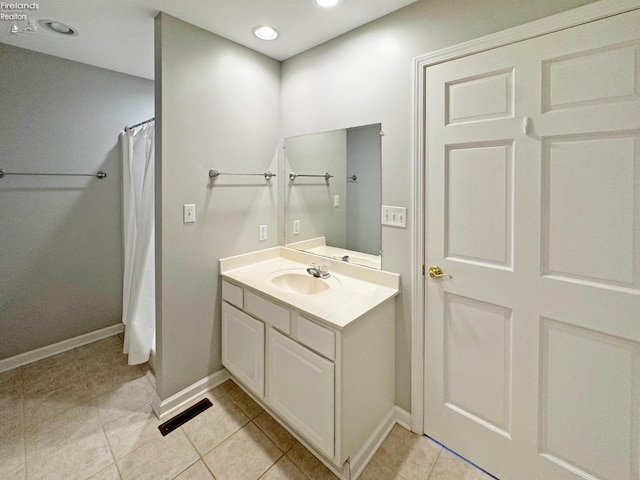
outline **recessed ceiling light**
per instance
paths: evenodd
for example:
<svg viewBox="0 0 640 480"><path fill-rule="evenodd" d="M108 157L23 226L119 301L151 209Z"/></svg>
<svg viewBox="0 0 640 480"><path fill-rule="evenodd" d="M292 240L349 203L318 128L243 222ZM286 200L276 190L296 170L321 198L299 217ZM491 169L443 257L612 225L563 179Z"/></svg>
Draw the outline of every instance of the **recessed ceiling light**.
<svg viewBox="0 0 640 480"><path fill-rule="evenodd" d="M53 32L69 36L78 36L78 31L72 27L60 22L53 20L48 20L44 19L38 21L39 25Z"/></svg>
<svg viewBox="0 0 640 480"><path fill-rule="evenodd" d="M341 0L315 0L316 4L322 7L328 8L333 7L339 4Z"/></svg>
<svg viewBox="0 0 640 480"><path fill-rule="evenodd" d="M279 37L279 32L275 28L265 25L260 25L262 26L257 26L252 29L253 34L258 38L262 40L268 40L266 41L274 40Z"/></svg>

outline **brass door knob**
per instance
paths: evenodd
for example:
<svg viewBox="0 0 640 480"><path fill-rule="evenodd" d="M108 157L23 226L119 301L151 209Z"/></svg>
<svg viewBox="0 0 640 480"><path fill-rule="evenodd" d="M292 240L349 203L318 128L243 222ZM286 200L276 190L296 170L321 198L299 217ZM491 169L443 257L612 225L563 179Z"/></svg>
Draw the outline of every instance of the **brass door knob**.
<svg viewBox="0 0 640 480"><path fill-rule="evenodd" d="M437 266L433 266L429 267L429 276L432 278L438 278L447 277L452 278L452 274L444 273L440 266L435 265Z"/></svg>

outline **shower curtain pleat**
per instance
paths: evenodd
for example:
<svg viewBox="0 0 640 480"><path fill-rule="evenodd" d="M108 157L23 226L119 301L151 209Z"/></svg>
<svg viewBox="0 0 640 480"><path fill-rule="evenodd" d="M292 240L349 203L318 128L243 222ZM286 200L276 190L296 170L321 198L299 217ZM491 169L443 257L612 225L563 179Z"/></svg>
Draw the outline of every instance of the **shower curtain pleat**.
<svg viewBox="0 0 640 480"><path fill-rule="evenodd" d="M128 354L128 363L132 365L144 363L149 360L151 353L155 348L155 292L154 197L154 176L155 166L154 141L155 125L151 123L140 128L124 132L121 137L123 160L123 208L124 252L123 297L123 312L122 321L125 325L124 353Z"/></svg>

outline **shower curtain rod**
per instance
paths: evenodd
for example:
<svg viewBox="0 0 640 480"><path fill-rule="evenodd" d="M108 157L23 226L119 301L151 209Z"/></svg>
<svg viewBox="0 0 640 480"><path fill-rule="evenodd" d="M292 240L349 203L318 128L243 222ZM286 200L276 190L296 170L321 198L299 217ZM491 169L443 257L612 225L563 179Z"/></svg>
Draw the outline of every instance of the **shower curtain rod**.
<svg viewBox="0 0 640 480"><path fill-rule="evenodd" d="M125 126L125 130L129 130L143 125L147 123L151 122L155 120L155 117L153 117L149 119L139 123L129 126Z"/></svg>

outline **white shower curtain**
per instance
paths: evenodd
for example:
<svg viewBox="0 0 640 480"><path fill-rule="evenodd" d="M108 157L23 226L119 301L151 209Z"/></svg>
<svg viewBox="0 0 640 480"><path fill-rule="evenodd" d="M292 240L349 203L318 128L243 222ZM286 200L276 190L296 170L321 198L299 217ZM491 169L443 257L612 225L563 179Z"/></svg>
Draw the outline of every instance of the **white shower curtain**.
<svg viewBox="0 0 640 480"><path fill-rule="evenodd" d="M133 365L149 361L151 353L155 348L155 259L154 236L154 173L155 169L154 140L155 127L152 121L139 128L123 132L121 139L123 162L123 213L124 247L123 310L122 321L125 325L124 353L128 354L128 364Z"/></svg>

